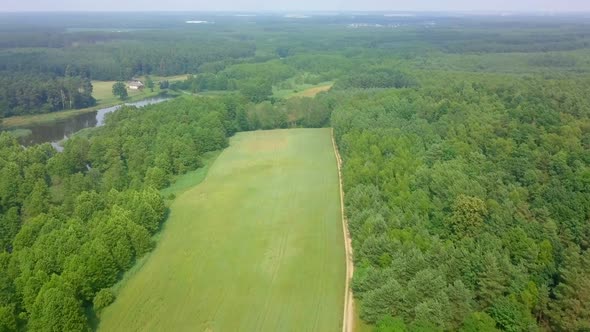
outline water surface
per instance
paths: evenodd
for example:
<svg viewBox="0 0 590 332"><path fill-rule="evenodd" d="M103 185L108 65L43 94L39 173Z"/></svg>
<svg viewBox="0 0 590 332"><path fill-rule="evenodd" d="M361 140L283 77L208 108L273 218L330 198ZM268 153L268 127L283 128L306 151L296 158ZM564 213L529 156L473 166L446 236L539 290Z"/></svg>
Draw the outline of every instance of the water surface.
<svg viewBox="0 0 590 332"><path fill-rule="evenodd" d="M121 105L101 109L92 112L79 114L65 119L58 120L53 122L36 124L20 127L31 130L31 134L20 138L19 140L22 145L27 146L49 142L55 147L59 149L59 142L66 139L75 133L82 129L96 127L104 125L105 118L107 114L114 112L123 106ZM165 101L170 97L158 97L131 103L126 103L125 105L140 107Z"/></svg>

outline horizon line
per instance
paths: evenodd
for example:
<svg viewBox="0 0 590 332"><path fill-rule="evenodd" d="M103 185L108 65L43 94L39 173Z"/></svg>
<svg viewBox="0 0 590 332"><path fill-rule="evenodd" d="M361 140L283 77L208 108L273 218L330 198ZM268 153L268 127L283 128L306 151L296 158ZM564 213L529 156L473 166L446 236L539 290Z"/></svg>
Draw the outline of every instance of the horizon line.
<svg viewBox="0 0 590 332"><path fill-rule="evenodd" d="M378 14L389 13L401 13L416 14L416 13L461 14L553 14L557 13L562 14L590 14L590 9L586 10L563 10L559 9L551 10L542 9L532 10L502 10L495 9L491 10L473 9L449 10L438 10L434 9L422 10L397 10L375 9L353 9L339 10L321 9L315 10L311 9L283 9L261 10L233 10L209 9L205 10L191 9L177 9L171 10L165 9L125 10L127 9L117 10L84 10L80 9L74 10L63 9L55 10L6 10L0 9L0 13L47 13L51 14L56 13L233 13L231 14L242 13L278 14L293 13L317 13L330 14L351 13L374 13Z"/></svg>

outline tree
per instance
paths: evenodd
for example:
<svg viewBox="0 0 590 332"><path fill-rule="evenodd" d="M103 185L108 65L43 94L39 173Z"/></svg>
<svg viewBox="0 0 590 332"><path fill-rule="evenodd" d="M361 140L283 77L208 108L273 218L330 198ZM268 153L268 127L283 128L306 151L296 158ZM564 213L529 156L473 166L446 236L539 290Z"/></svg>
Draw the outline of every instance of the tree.
<svg viewBox="0 0 590 332"><path fill-rule="evenodd" d="M393 314L394 316L402 315L406 305L403 303L405 294L401 285L394 279L393 279L380 288L367 293L364 298L363 305L361 308L361 318L369 322L374 323L378 321L382 317Z"/></svg>
<svg viewBox="0 0 590 332"><path fill-rule="evenodd" d="M467 317L463 323L463 325L459 331L464 332L496 332L500 331L496 328L496 323L493 318L490 317L487 313L483 312L473 312Z"/></svg>
<svg viewBox="0 0 590 332"><path fill-rule="evenodd" d="M17 331L17 323L16 318L14 314L14 305L3 305L5 306L0 305L0 331L5 332L10 332Z"/></svg>
<svg viewBox="0 0 590 332"><path fill-rule="evenodd" d="M99 291L96 295L93 300L93 306L95 311L98 312L105 308L109 305L113 303L115 299L115 296L111 290L107 288L104 288Z"/></svg>
<svg viewBox="0 0 590 332"><path fill-rule="evenodd" d="M261 102L265 100L272 95L272 85L269 81L259 80L255 80L253 81L248 81L240 84L240 92L247 98L251 101L257 103Z"/></svg>
<svg viewBox="0 0 590 332"><path fill-rule="evenodd" d="M147 75L146 80L146 87L148 87L152 93L154 90L154 86L155 86L154 82L149 75L148 77Z"/></svg>
<svg viewBox="0 0 590 332"><path fill-rule="evenodd" d="M460 237L467 236L472 236L478 233L481 228L482 228L487 211L485 204L480 198L463 195L459 195L455 201L453 207L453 213L451 217L448 221L448 226L453 233L454 234Z"/></svg>
<svg viewBox="0 0 590 332"><path fill-rule="evenodd" d="M449 301L451 305L449 312L453 329L458 329L461 325L467 316L472 312L473 300L473 296L470 290L464 285L462 281L458 280L448 287L447 293L449 297Z"/></svg>
<svg viewBox="0 0 590 332"><path fill-rule="evenodd" d="M126 86L124 82L118 81L120 82L117 82L113 85L112 90L113 95L117 96L118 97L122 100L126 99L128 96L128 94Z"/></svg>
<svg viewBox="0 0 590 332"><path fill-rule="evenodd" d="M58 276L53 276L51 280L42 287L35 301L30 316L28 328L33 331L45 331L49 332L58 331L89 331L88 323L82 307L82 303L76 298L75 293L71 286Z"/></svg>
<svg viewBox="0 0 590 332"><path fill-rule="evenodd" d="M41 213L46 211L49 205L49 191L47 185L43 179L38 180L29 196L25 200L23 207L23 213L26 217L30 218L36 216Z"/></svg>
<svg viewBox="0 0 590 332"><path fill-rule="evenodd" d="M556 299L550 306L550 310L549 315L553 326L562 331L581 331L590 329L590 250L580 254L578 247L572 247L567 250L566 254L564 267L560 271L560 282L555 288L554 293Z"/></svg>
<svg viewBox="0 0 590 332"><path fill-rule="evenodd" d="M502 330L507 331L519 332L520 331L535 331L536 324L530 312L526 308L526 307L512 298L503 297L496 300L494 304L489 310L490 316L495 320L497 324Z"/></svg>
<svg viewBox="0 0 590 332"><path fill-rule="evenodd" d="M165 187L169 184L168 176L164 170L160 168L156 167L152 167L147 170L146 175L144 180L147 185L152 186L157 189L161 189Z"/></svg>
<svg viewBox="0 0 590 332"><path fill-rule="evenodd" d="M9 209L3 214L5 215L0 214L0 252L6 250L11 251L12 247L12 243L14 238L18 232L20 228L20 219L19 215L18 208L14 207Z"/></svg>
<svg viewBox="0 0 590 332"><path fill-rule="evenodd" d="M485 308L491 305L497 299L502 296L506 288L506 279L499 266L496 257L491 254L487 254L484 259L484 264L485 270L480 274L478 284L478 299L481 307Z"/></svg>

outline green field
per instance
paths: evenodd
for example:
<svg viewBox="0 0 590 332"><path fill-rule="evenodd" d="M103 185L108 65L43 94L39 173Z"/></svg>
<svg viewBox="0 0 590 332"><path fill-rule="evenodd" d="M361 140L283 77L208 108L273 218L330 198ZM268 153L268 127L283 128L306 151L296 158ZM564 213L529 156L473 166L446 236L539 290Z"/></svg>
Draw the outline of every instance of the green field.
<svg viewBox="0 0 590 332"><path fill-rule="evenodd" d="M325 82L317 84L307 84L303 83L299 84L293 82L293 80L287 80L291 83L291 87L288 88L276 86L273 87L273 97L278 98L285 99L295 97L313 97L320 92L329 90L335 82Z"/></svg>
<svg viewBox="0 0 590 332"><path fill-rule="evenodd" d="M231 139L231 145L217 157L202 183L181 193L171 205L171 212L155 250L118 290L118 300L102 312L98 329L105 331L341 331L343 307L345 267L337 169L329 129L295 129L240 133Z"/></svg>

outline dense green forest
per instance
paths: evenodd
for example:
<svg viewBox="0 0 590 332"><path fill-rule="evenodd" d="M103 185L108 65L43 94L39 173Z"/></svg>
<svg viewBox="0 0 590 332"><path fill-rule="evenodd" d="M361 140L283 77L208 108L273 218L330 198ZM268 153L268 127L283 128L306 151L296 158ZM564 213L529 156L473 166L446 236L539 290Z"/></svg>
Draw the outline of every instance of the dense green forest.
<svg viewBox="0 0 590 332"><path fill-rule="evenodd" d="M3 115L8 116L14 115L36 113L40 112L45 113L69 109L78 109L93 106L96 102L92 95L93 86L89 79L78 76L55 77L45 74L26 74L7 72L0 76L0 88L2 89L0 97L0 110L4 110Z"/></svg>
<svg viewBox="0 0 590 332"><path fill-rule="evenodd" d="M538 328L562 331L580 331L590 328L590 306L588 288L590 280L590 166L590 102L583 96L590 86L588 78L549 80L525 79L484 75L456 75L438 73L420 88L360 93L332 113L332 121L344 163L343 176L346 196L346 210L353 239L354 256L356 267L352 290L361 303L361 317L382 327L383 331L404 325L410 330L439 330L488 331L497 328L508 331L530 331Z"/></svg>
<svg viewBox="0 0 590 332"><path fill-rule="evenodd" d="M413 84L411 77L404 77L396 67L407 66L424 70L441 69L489 71L546 72L550 68L565 72L589 70L590 31L574 16L557 17L550 21L537 17L522 17L503 20L492 17L483 17L477 20L438 16L401 17L393 18L375 14L359 16L349 15L311 17L307 20L285 19L279 16L263 15L253 18L202 14L200 18L216 24L188 25L181 14L126 14L102 13L89 16L58 14L47 17L40 14L2 14L0 31L0 117L48 112L92 106L93 102L85 82L89 80L125 80L144 75L165 76L183 74L194 74L192 81L176 87L194 92L236 90L243 92L253 101L258 102L270 98L272 87L290 78L310 84L332 80L348 74L348 78L339 82L340 86L385 88ZM367 24L364 28L352 29L347 24Z"/></svg>
<svg viewBox="0 0 590 332"><path fill-rule="evenodd" d="M47 143L24 148L7 132L0 135L0 331L82 331L94 328L102 308L115 300L112 287L133 264L156 244L153 238L166 218L166 201L158 191L173 183L177 176L202 166L202 154L227 147L228 137L239 131L297 127L333 127L342 158L346 213L353 241L355 272L352 286L362 319L381 331L584 331L590 329L590 105L590 30L579 16L510 18L400 17L338 15L298 20L269 15L252 18L203 16L214 23L187 27L179 14L102 14L90 18L58 13L39 23L31 16L0 14L5 23L0 29L0 117L92 106L92 80L122 80L141 75L191 74L183 81L171 82L169 88L181 91L184 97L139 109L128 106L108 116L106 125L68 139L61 154ZM313 98L279 98L279 91L294 92L324 82L334 82L332 89Z"/></svg>
<svg viewBox="0 0 590 332"><path fill-rule="evenodd" d="M36 331L82 331L90 328L91 316L114 299L109 289L134 262L153 247L152 236L159 230L166 213L166 206L157 189L167 186L173 176L198 168L204 153L221 149L227 145L227 136L236 129L232 100L193 99L181 99L140 110L130 107L110 116L105 126L94 131L90 138L77 137L66 142L62 153L57 153L48 143L24 149L7 132L0 135L0 245L3 251L0 255L0 327L2 331L13 331L26 322L28 329Z"/></svg>

